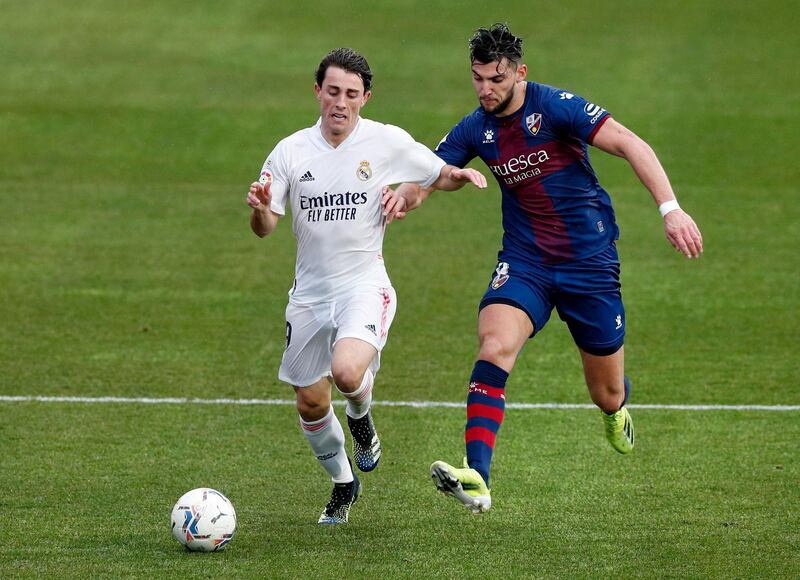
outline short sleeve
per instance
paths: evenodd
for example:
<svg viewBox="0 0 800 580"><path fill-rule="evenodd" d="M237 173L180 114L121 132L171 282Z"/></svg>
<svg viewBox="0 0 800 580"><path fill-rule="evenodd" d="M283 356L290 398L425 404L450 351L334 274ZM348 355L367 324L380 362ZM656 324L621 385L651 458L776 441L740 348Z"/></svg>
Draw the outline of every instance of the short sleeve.
<svg viewBox="0 0 800 580"><path fill-rule="evenodd" d="M281 215L285 215L286 207L286 200L288 195L290 182L287 169L288 164L285 155L285 149L280 142L268 156L264 163L260 175L259 182L263 185L271 181L270 190L272 197L270 208L274 213Z"/></svg>
<svg viewBox="0 0 800 580"><path fill-rule="evenodd" d="M468 137L467 123L465 118L454 127L449 133L444 136L435 149L435 153L446 163L457 167L462 168L474 158L477 154Z"/></svg>
<svg viewBox="0 0 800 580"><path fill-rule="evenodd" d="M417 183L427 188L437 180L442 168L446 164L434 152L424 145L415 141L411 135L401 128L386 124L387 140L390 144L392 164L390 183L400 183L404 182Z"/></svg>
<svg viewBox="0 0 800 580"><path fill-rule="evenodd" d="M543 107L551 124L558 132L575 137L587 143L591 144L596 133L599 129L610 117L610 113L599 105L592 103L581 97L565 91L555 89L548 92L543 99Z"/></svg>

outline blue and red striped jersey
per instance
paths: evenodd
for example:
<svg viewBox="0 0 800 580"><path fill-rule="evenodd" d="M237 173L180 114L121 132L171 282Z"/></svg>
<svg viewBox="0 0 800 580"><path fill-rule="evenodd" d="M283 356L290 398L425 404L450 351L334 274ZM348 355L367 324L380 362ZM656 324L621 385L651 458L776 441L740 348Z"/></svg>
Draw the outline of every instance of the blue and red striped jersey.
<svg viewBox="0 0 800 580"><path fill-rule="evenodd" d="M462 119L437 146L436 153L447 163L462 167L475 157L480 157L493 173L501 188L504 237L500 259L514 258L537 263L557 263L588 258L605 250L619 235L609 195L600 185L590 162L587 148L597 131L610 116L605 109L569 92L534 82L527 82L524 105L512 115L499 117L486 113L481 106Z"/></svg>

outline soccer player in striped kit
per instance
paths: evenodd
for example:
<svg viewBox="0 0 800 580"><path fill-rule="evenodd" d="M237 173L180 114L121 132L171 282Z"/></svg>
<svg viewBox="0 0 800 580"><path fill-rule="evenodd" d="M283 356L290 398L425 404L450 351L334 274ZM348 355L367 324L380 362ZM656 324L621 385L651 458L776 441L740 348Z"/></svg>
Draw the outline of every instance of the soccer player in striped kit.
<svg viewBox="0 0 800 580"><path fill-rule="evenodd" d="M633 422L625 406L631 385L624 374L623 345L625 330L625 314L620 290L619 263L615 242L619 235L610 197L601 186L589 161L587 144L627 160L660 209L668 242L689 258L698 258L702 250L702 235L690 216L680 209L666 174L650 146L611 117L605 109L570 92L526 80L527 68L522 62L522 41L503 24L477 30L470 42L472 81L481 106L461 120L440 143L435 152L447 163L460 167L479 156L493 173L502 191L503 243L489 286L480 304L478 331L481 346L470 380L467 399L466 464L462 469L437 460L430 468L437 489L456 498L476 514L491 508L490 467L496 437L504 416L506 381L525 342L545 326L554 307L568 326L580 354L591 399L602 411L608 441L617 452L630 454L634 445ZM416 208L432 190L405 184L397 189L406 200L405 212L390 208L390 217L404 217L406 211Z"/></svg>
<svg viewBox="0 0 800 580"><path fill-rule="evenodd" d="M384 186L406 181L453 191L468 182L486 188L486 177L472 169L460 169L446 163L402 129L360 117L360 112L371 96L372 73L364 56L344 47L328 54L317 68L315 93L320 105L320 120L313 126L299 131L280 141L264 162L259 180L251 184L246 200L252 211L249 225L260 238L272 233L289 205L292 211L292 228L298 243L295 275L286 312L286 347L279 370L278 378L294 387L301 429L318 461L334 483L331 496L319 519L320 524L347 524L351 507L362 488L346 452L344 432L331 404L332 382L347 401L346 413L356 467L365 472L375 470L381 457L381 445L370 411L374 381L396 308L396 297L383 262L382 245L385 229L384 202L404 204L394 191L384 192Z"/></svg>

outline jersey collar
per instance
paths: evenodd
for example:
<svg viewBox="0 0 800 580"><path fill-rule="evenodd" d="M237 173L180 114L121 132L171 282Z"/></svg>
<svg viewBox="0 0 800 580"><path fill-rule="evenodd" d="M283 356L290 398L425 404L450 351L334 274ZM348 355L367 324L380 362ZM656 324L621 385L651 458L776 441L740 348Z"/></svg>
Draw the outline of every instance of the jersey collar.
<svg viewBox="0 0 800 580"><path fill-rule="evenodd" d="M328 151L337 150L345 148L354 140L362 124L361 122L362 118L359 116L356 124L352 131L345 140L336 147L331 146L324 137L321 131L321 116L312 129L312 140L320 149Z"/></svg>

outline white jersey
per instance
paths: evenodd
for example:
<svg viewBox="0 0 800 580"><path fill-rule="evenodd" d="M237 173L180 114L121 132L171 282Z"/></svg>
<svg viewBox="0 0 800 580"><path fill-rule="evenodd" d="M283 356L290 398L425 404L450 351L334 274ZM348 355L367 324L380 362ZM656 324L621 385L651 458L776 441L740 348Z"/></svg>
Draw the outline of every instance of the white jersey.
<svg viewBox="0 0 800 580"><path fill-rule="evenodd" d="M315 126L301 130L282 140L267 158L262 169L262 183L271 178L271 211L285 215L287 199L291 208L293 229L297 242L295 282L289 296L294 303L313 303L331 299L362 285L389 286L390 282L383 263L382 250L385 223L381 201L383 186L406 182L418 183L425 187L431 185L438 177L444 162L425 146L417 142L401 128L360 118L351 134L335 149L323 138L319 120Z"/></svg>

